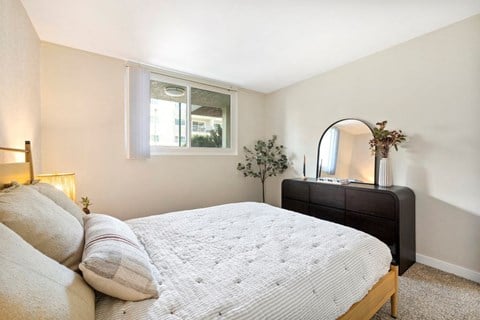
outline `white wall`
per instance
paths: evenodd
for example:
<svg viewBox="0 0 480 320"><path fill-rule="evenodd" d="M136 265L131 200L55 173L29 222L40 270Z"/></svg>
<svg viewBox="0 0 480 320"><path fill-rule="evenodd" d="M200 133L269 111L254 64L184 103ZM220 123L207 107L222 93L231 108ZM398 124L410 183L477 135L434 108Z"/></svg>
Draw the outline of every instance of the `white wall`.
<svg viewBox="0 0 480 320"><path fill-rule="evenodd" d="M264 136L264 95L248 92L238 93L239 135L239 156L163 156L145 160L126 160L124 146L124 61L47 43L42 43L41 53L42 109L42 164L45 172L75 171L77 178L77 197L88 195L93 203L92 211L105 212L121 218L126 218L237 201L261 201L261 189L259 181L250 178L246 179L236 170L236 164L243 159L242 146L254 144L254 140Z"/></svg>
<svg viewBox="0 0 480 320"><path fill-rule="evenodd" d="M294 170L289 171L291 176L301 172L301 157L306 154L310 164L307 170L308 176L315 176L314 165L318 140L326 126L339 119L350 117L359 118L373 123L386 119L390 129L403 129L409 137L409 141L398 153L392 152L395 184L409 186L416 193L416 227L417 253L480 272L480 187L480 14L471 18L344 66L268 95L266 101L266 133L279 135L295 159ZM268 202L280 205L280 178L268 184Z"/></svg>
<svg viewBox="0 0 480 320"><path fill-rule="evenodd" d="M9 147L24 148L24 140L32 140L34 163L35 170L39 168L40 160L40 89L39 74L40 64L39 60L40 42L36 33L20 1L16 0L0 0L0 146ZM22 161L23 154L16 154L0 152L0 162L7 161Z"/></svg>

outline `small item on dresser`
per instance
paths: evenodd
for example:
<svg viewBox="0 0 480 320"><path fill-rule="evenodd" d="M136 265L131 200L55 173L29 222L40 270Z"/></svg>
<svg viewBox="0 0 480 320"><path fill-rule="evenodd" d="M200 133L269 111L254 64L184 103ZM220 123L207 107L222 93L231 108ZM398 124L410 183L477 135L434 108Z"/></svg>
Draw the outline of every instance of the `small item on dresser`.
<svg viewBox="0 0 480 320"><path fill-rule="evenodd" d="M321 177L322 165L323 159L320 159L319 167L317 175L317 178L318 176L317 180Z"/></svg>
<svg viewBox="0 0 480 320"><path fill-rule="evenodd" d="M90 214L90 211L88 207L93 204L89 201L91 200L87 196L85 197L81 197L81 199L80 203L81 203L83 207L82 209L85 214Z"/></svg>
<svg viewBox="0 0 480 320"><path fill-rule="evenodd" d="M332 184L345 185L350 183L351 182L347 179L343 179L332 177L319 177L317 180L317 182L328 183Z"/></svg>
<svg viewBox="0 0 480 320"><path fill-rule="evenodd" d="M303 169L303 177L302 175L303 180L306 180L307 179L306 174L306 157L304 154Z"/></svg>

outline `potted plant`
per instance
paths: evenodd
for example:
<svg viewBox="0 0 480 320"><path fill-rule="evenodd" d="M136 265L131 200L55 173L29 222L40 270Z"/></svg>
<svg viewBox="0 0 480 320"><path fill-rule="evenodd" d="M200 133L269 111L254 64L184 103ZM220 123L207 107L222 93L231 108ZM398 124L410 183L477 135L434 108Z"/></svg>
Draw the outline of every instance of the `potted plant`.
<svg viewBox="0 0 480 320"><path fill-rule="evenodd" d="M272 139L265 141L261 140L257 140L253 150L250 149L244 146L243 148L245 153L245 163L238 163L237 170L241 171L245 177L249 176L260 179L262 184L262 198L265 203L265 181L268 177L275 176L284 172L288 168L289 164L287 157L284 153L284 146L276 144L277 135L273 135Z"/></svg>
<svg viewBox="0 0 480 320"><path fill-rule="evenodd" d="M88 197L81 197L81 199L80 203L81 203L83 207L82 210L87 214L91 213L90 212L90 211L88 207L92 204L89 199Z"/></svg>
<svg viewBox="0 0 480 320"><path fill-rule="evenodd" d="M373 154L380 158L379 179L378 184L381 186L388 187L393 184L390 165L388 157L390 149L393 146L396 151L398 151L398 145L406 140L406 135L400 130L389 130L385 129L387 122L385 119L384 121L376 123L376 127L373 128L373 138L369 142L370 150L371 148Z"/></svg>

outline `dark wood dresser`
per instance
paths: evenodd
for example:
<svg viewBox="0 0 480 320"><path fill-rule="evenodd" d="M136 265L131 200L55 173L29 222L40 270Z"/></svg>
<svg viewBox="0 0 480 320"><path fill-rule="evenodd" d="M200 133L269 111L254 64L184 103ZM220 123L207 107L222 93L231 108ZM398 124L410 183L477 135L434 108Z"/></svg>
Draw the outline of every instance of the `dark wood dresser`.
<svg viewBox="0 0 480 320"><path fill-rule="evenodd" d="M406 187L395 186L387 188L364 184L335 185L317 182L313 179L306 180L296 179L287 179L282 182L282 208L298 212L358 229L373 235L385 243L390 247L393 258L393 263L399 265L399 273L403 274L415 261L416 250L415 245L415 196L412 190Z"/></svg>

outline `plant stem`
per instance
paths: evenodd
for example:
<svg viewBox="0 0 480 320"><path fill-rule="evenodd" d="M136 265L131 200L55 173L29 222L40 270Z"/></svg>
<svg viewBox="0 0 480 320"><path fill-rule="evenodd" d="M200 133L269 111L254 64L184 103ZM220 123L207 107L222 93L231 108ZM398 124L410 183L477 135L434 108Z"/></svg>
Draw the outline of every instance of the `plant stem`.
<svg viewBox="0 0 480 320"><path fill-rule="evenodd" d="M265 203L265 183L263 179L262 181L262 195L263 203Z"/></svg>

